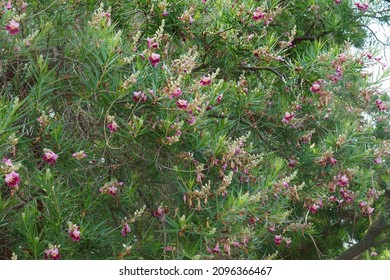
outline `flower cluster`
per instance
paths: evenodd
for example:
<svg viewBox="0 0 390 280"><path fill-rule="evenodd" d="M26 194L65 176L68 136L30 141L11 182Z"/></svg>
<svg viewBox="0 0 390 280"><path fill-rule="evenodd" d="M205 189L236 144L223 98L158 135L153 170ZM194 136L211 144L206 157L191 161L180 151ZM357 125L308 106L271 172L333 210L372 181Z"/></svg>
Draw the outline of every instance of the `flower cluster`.
<svg viewBox="0 0 390 280"><path fill-rule="evenodd" d="M115 118L114 116L109 116L111 115L107 116L107 126L110 132L110 133L114 133L115 132L119 129L119 125L116 123Z"/></svg>
<svg viewBox="0 0 390 280"><path fill-rule="evenodd" d="M355 3L355 5L360 11L365 12L368 10L369 6L369 4L367 3L363 3L357 2L359 3Z"/></svg>
<svg viewBox="0 0 390 280"><path fill-rule="evenodd" d="M21 166L20 164L16 164L14 165L11 160L12 159L4 158L2 160L1 171L5 174L5 178L4 179L7 185L11 190L12 194L18 190L19 189L19 185L21 181L20 174L15 171L18 171Z"/></svg>
<svg viewBox="0 0 390 280"><path fill-rule="evenodd" d="M45 259L48 259L57 260L61 258L61 254L59 252L60 245L55 245L49 244L49 248L45 250Z"/></svg>
<svg viewBox="0 0 390 280"><path fill-rule="evenodd" d="M138 210L135 211L133 215L132 215L128 218L125 217L123 221L122 219L122 224L121 235L124 236L131 232L131 229L129 224L135 223L137 219L140 219L143 214L144 214L146 209L146 205L143 206L143 207Z"/></svg>
<svg viewBox="0 0 390 280"><path fill-rule="evenodd" d="M362 201L359 203L359 207L361 211L362 216L363 215L372 215L372 214L374 210L375 209L371 207L366 203L368 202Z"/></svg>
<svg viewBox="0 0 390 280"><path fill-rule="evenodd" d="M50 165L54 165L56 162L58 158L58 155L49 149L44 149L44 154L42 158L42 160L43 160Z"/></svg>
<svg viewBox="0 0 390 280"><path fill-rule="evenodd" d="M106 27L111 26L111 8L110 6L106 12L104 9L104 5L102 2L97 10L96 9L92 16L92 20L88 22L90 26L94 28L95 29L101 29Z"/></svg>
<svg viewBox="0 0 390 280"><path fill-rule="evenodd" d="M117 180L113 180L103 185L99 190L100 193L104 194L108 194L114 197L116 196L119 190L119 187L121 187L125 184L122 182L118 182Z"/></svg>
<svg viewBox="0 0 390 280"><path fill-rule="evenodd" d="M211 189L210 180L207 184L203 185L202 184L201 190L190 191L186 193L183 197L183 200L186 205L188 202L188 205L191 209L193 206L193 200L196 200L197 202L196 210L200 210L202 209L201 204L201 199L205 205L208 201L208 197L213 193L211 193Z"/></svg>
<svg viewBox="0 0 390 280"><path fill-rule="evenodd" d="M321 157L318 161L319 164L324 167L329 164L332 165L334 165L338 163L338 161L334 158L333 151L331 150L327 150Z"/></svg>
<svg viewBox="0 0 390 280"><path fill-rule="evenodd" d="M6 26L6 30L8 31L10 35L15 35L15 34L19 33L19 26L20 26L19 22L15 21L16 20L11 20L9 24Z"/></svg>
<svg viewBox="0 0 390 280"><path fill-rule="evenodd" d="M375 101L376 107L377 107L379 111L386 111L387 107L385 103L380 99L378 99Z"/></svg>
<svg viewBox="0 0 390 280"><path fill-rule="evenodd" d="M77 225L70 222L68 222L68 233L72 240L76 242L79 242L81 238L80 234L81 234L80 230L80 226Z"/></svg>

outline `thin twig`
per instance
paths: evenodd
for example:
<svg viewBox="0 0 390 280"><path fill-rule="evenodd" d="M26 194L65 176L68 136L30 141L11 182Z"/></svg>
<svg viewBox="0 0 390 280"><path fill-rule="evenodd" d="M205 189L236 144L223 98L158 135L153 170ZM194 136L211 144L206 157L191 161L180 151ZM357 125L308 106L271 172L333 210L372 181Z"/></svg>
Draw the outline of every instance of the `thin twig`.
<svg viewBox="0 0 390 280"><path fill-rule="evenodd" d="M240 66L237 68L241 70L256 71L270 71L272 72L281 78L284 83L286 83L286 79L284 75L280 72L274 68L270 67L254 67L244 66Z"/></svg>

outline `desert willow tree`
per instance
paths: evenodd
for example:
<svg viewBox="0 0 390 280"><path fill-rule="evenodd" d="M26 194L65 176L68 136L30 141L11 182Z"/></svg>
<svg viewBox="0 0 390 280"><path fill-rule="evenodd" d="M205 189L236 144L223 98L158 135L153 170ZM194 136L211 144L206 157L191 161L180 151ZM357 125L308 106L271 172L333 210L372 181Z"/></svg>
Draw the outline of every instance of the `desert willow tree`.
<svg viewBox="0 0 390 280"><path fill-rule="evenodd" d="M370 66L384 63L375 51L362 48L370 31L367 24L374 17L387 22L389 6L381 1L362 2L341 0L300 1L296 0L240 1L205 0L163 1L141 0L123 1L30 1L1 2L0 61L0 128L1 186L0 200L1 258L40 259L319 259L389 258L389 97L379 89L380 79L371 81Z"/></svg>

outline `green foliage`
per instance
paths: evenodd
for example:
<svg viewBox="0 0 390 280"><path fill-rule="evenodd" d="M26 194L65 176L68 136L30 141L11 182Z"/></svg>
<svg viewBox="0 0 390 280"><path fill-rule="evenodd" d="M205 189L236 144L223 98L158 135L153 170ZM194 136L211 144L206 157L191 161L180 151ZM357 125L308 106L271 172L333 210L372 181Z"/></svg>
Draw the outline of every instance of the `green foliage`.
<svg viewBox="0 0 390 280"><path fill-rule="evenodd" d="M368 66L379 63L369 52L355 49L363 46L367 35L365 25L380 6L373 5L364 13L347 0L337 4L331 0L313 1L162 1L142 0L130 1L73 1L31 1L26 8L22 1L16 1L9 11L2 5L0 44L0 146L1 170L0 201L1 258L10 259L13 252L20 259L58 258L56 248L63 259L299 259L336 258L352 243L363 238L368 227L387 210L384 190L377 180L389 181L389 96L377 89L378 81L371 81L366 74ZM379 258L388 258L388 246L384 243L378 247Z"/></svg>

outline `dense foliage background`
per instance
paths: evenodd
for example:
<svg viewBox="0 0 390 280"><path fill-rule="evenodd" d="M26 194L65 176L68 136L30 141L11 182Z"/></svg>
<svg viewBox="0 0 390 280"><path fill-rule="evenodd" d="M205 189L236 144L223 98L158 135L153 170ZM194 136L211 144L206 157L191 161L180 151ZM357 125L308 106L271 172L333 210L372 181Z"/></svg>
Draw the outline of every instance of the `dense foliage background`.
<svg viewBox="0 0 390 280"><path fill-rule="evenodd" d="M388 25L390 5L384 1L313 0L221 1L198 0L166 1L141 0L127 1L34 1L1 1L0 40L0 137L1 178L0 189L0 259L315 259L390 258L389 95L379 86L389 72L373 46L367 48L368 39L372 35L367 25L373 19ZM373 79L370 74L373 64L384 68L383 76Z"/></svg>

